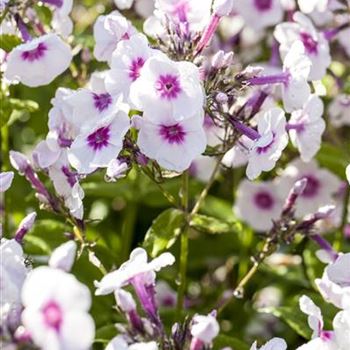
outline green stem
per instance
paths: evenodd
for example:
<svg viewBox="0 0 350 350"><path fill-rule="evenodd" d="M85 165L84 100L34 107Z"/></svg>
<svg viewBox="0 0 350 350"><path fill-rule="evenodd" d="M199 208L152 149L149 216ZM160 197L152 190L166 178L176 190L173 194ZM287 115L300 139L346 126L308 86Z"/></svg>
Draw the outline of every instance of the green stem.
<svg viewBox="0 0 350 350"><path fill-rule="evenodd" d="M177 301L177 319L180 319L182 312L183 307L186 288L186 278L188 259L188 197L189 179L189 175L187 170L182 176L182 185L180 193L181 203L182 208L186 214L186 222L181 234L181 247L180 256L179 283Z"/></svg>
<svg viewBox="0 0 350 350"><path fill-rule="evenodd" d="M5 124L1 129L1 140L2 138L1 145L1 170L3 171L7 171L10 169L9 158L9 129L8 124ZM3 225L4 232L8 234L9 232L9 216L10 198L9 194L5 192L1 194L3 198L2 202L4 203L3 214L1 221Z"/></svg>
<svg viewBox="0 0 350 350"><path fill-rule="evenodd" d="M121 258L122 262L123 262L128 259L130 253L133 237L137 214L137 204L132 202L126 207L125 213L124 220L122 227L122 233L121 237L122 243L122 251Z"/></svg>

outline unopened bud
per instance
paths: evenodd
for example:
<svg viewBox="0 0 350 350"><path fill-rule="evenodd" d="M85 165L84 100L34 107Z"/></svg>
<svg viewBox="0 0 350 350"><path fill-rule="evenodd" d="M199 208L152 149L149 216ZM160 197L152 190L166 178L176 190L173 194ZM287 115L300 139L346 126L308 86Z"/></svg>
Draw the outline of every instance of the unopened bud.
<svg viewBox="0 0 350 350"><path fill-rule="evenodd" d="M24 236L32 227L35 221L37 215L36 212L31 212L33 213L28 214L21 222L16 232L15 236L15 240L20 243L22 242Z"/></svg>
<svg viewBox="0 0 350 350"><path fill-rule="evenodd" d="M73 265L75 258L77 246L75 242L73 241L69 241L65 243L56 248L51 255L49 261L48 265L53 268L61 269L62 270L68 272L70 271Z"/></svg>
<svg viewBox="0 0 350 350"><path fill-rule="evenodd" d="M136 310L136 303L131 293L128 292L121 289L119 289L115 291L115 298L118 306L123 312L128 313L134 310Z"/></svg>
<svg viewBox="0 0 350 350"><path fill-rule="evenodd" d="M293 187L290 191L285 203L282 213L282 217L290 213L293 209L298 198L303 192L304 191L307 184L307 180L308 179L304 178L295 183Z"/></svg>
<svg viewBox="0 0 350 350"><path fill-rule="evenodd" d="M220 92L218 93L217 93L216 97L216 101L221 104L223 104L227 103L228 99L228 97L225 93L221 92Z"/></svg>
<svg viewBox="0 0 350 350"><path fill-rule="evenodd" d="M0 173L0 192L4 192L8 190L9 189L11 185L13 180L14 174L11 170L10 172L4 172Z"/></svg>
<svg viewBox="0 0 350 350"><path fill-rule="evenodd" d="M223 50L220 50L216 53L215 53L211 60L212 65L214 68L219 69L223 67L224 65L224 60L225 54Z"/></svg>
<svg viewBox="0 0 350 350"><path fill-rule="evenodd" d="M10 160L11 164L20 174L24 174L30 163L27 157L21 153L19 152L14 151L10 151Z"/></svg>

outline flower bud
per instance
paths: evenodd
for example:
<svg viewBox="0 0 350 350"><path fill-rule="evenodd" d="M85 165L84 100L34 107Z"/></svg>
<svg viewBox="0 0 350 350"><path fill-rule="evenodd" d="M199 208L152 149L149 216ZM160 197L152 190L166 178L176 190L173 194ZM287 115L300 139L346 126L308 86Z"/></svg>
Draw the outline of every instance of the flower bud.
<svg viewBox="0 0 350 350"><path fill-rule="evenodd" d="M73 241L69 241L65 243L64 243L54 250L50 257L48 265L53 268L61 269L62 270L68 272L70 271L74 262L76 253L77 246L75 242Z"/></svg>
<svg viewBox="0 0 350 350"><path fill-rule="evenodd" d="M27 157L21 153L19 152L14 151L10 151L10 160L11 164L20 174L24 174L28 166L30 166L30 163Z"/></svg>
<svg viewBox="0 0 350 350"><path fill-rule="evenodd" d="M196 349L196 347L199 348L196 344L200 343L204 344L209 345L218 334L220 329L219 330L219 325L216 319L213 315L210 314L206 316L199 315L193 316L193 324L191 329L191 333L193 337L191 345L191 350L192 348Z"/></svg>
<svg viewBox="0 0 350 350"><path fill-rule="evenodd" d="M109 162L107 169L106 174L107 181L115 181L120 178L124 176L126 171L127 171L128 167L127 163L118 159L114 159Z"/></svg>
<svg viewBox="0 0 350 350"><path fill-rule="evenodd" d="M219 50L219 51L215 53L211 60L212 66L217 69L219 69L223 67L224 65L224 60L225 54L223 50Z"/></svg>
<svg viewBox="0 0 350 350"><path fill-rule="evenodd" d="M213 13L221 17L229 15L232 12L233 8L233 0L215 0L213 4Z"/></svg>
<svg viewBox="0 0 350 350"><path fill-rule="evenodd" d="M136 303L131 293L128 292L121 289L117 289L114 294L115 294L115 298L118 306L123 312L128 313L136 309Z"/></svg>
<svg viewBox="0 0 350 350"><path fill-rule="evenodd" d="M15 240L20 243L22 242L24 236L32 227L35 221L37 215L36 212L31 212L33 213L28 214L21 222L16 232L15 236Z"/></svg>
<svg viewBox="0 0 350 350"><path fill-rule="evenodd" d="M11 185L13 180L14 174L11 170L10 172L4 172L0 173L0 192L4 192L8 190L9 189Z"/></svg>

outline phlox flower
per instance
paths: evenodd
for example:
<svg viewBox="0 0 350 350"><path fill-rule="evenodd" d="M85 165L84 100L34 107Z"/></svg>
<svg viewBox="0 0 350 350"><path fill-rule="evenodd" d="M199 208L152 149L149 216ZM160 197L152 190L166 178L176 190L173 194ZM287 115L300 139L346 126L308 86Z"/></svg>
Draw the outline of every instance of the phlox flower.
<svg viewBox="0 0 350 350"><path fill-rule="evenodd" d="M139 78L142 67L148 59L158 51L150 48L148 42L147 37L140 33L131 36L129 40L119 42L115 50L112 55L111 64L111 70L107 71L105 83L107 91L113 96L123 94L125 100L130 102L129 99L129 93L131 84Z"/></svg>
<svg viewBox="0 0 350 350"><path fill-rule="evenodd" d="M114 337L108 344L106 348L106 350L158 350L158 346L155 341L144 343L146 342L142 342L134 343L130 345L129 346L126 340L125 340L123 336L117 335L119 336Z"/></svg>
<svg viewBox="0 0 350 350"><path fill-rule="evenodd" d="M302 160L306 162L311 160L313 158L320 148L322 135L326 127L325 121L323 120L322 116L324 108L322 101L317 95L310 95L302 110L293 111L289 120L287 127L289 131L289 135L294 146L298 148Z"/></svg>
<svg viewBox="0 0 350 350"><path fill-rule="evenodd" d="M322 79L326 72L327 67L331 64L331 57L329 51L329 45L327 39L320 33L318 33L311 21L308 17L299 12L298 12L293 15L294 22L287 22L277 25L274 34L275 38L280 44L280 52L282 57L285 57L289 50L291 45L297 40L301 41L305 49L305 53L312 62L311 68L308 76L309 80L318 80Z"/></svg>
<svg viewBox="0 0 350 350"><path fill-rule="evenodd" d="M189 168L193 160L206 150L206 135L203 126L203 120L202 111L189 118L179 121L169 112L164 114L162 117L157 119L145 112L143 118L138 117L133 120L135 125L139 130L137 143L142 153L148 157L157 161L160 165L166 169L181 172Z"/></svg>
<svg viewBox="0 0 350 350"><path fill-rule="evenodd" d="M333 126L338 128L344 126L350 126L350 96L345 94L342 94L335 96L333 100L331 102L328 110L330 122Z"/></svg>
<svg viewBox="0 0 350 350"><path fill-rule="evenodd" d="M322 278L315 281L323 297L329 302L342 309L350 309L350 268L349 270L350 262L350 252L345 254L339 255L337 259L329 264L325 269Z"/></svg>
<svg viewBox="0 0 350 350"><path fill-rule="evenodd" d="M95 332L93 319L88 313L91 303L91 297L88 288L77 280L74 276L61 270L44 266L41 266L31 271L24 283L22 290L22 300L24 307L22 314L22 321L25 328L29 331L34 343L44 350L65 349L85 350L89 349L93 341Z"/></svg>
<svg viewBox="0 0 350 350"><path fill-rule="evenodd" d="M1 294L0 307L0 316L1 324L5 331L7 326L15 326L19 324L19 320L21 305L21 289L29 269L25 262L25 258L22 247L15 239L8 240L2 237L0 247L0 253L1 257L0 262L0 290Z"/></svg>
<svg viewBox="0 0 350 350"><path fill-rule="evenodd" d="M339 190L341 183L339 179L332 173L328 170L323 168L319 168L316 162L312 160L308 163L303 163L300 159L296 159L288 164L282 173L279 179L279 190L282 197L285 197L295 182L304 178L308 180L307 184L302 194L300 195L296 204L296 216L300 217L317 212L318 208L330 204L334 202L334 194Z"/></svg>
<svg viewBox="0 0 350 350"><path fill-rule="evenodd" d="M88 125L84 128L82 130L73 142L68 152L68 158L71 165L80 173L87 174L92 172L98 168L103 168L107 167L110 161L117 157L123 146L123 139L130 126L130 121L128 115L128 105L120 104L106 116L92 126Z"/></svg>
<svg viewBox="0 0 350 350"><path fill-rule="evenodd" d="M95 41L94 54L95 58L99 61L105 61L109 62L111 58L113 52L117 46L118 42L122 40L127 40L135 31L131 23L122 15L118 11L114 11L107 15L102 15L98 17L94 25L93 32Z"/></svg>
<svg viewBox="0 0 350 350"><path fill-rule="evenodd" d="M273 227L273 220L277 220L280 216L282 209L283 203L282 199L278 196L275 183L269 181L257 183L244 180L239 185L237 192L237 198L233 210L238 217L245 221L254 229L261 232L263 231L267 231Z"/></svg>
<svg viewBox="0 0 350 350"><path fill-rule="evenodd" d="M73 0L45 0L42 2L53 5L53 14L51 24L55 32L63 36L63 37L67 37L72 33L73 27L73 23L69 16L72 10L73 4Z"/></svg>
<svg viewBox="0 0 350 350"><path fill-rule="evenodd" d="M304 295L299 300L301 311L308 316L308 323L313 332L312 339L307 343L297 348L297 350L314 350L318 349L327 350L347 350L350 343L350 310L338 312L333 321L333 331L327 331L323 329L324 323L321 311L310 298Z"/></svg>
<svg viewBox="0 0 350 350"><path fill-rule="evenodd" d="M160 118L170 110L174 120L178 121L192 116L203 108L204 100L204 93L200 82L199 69L193 63L184 61L178 62L173 61L164 55L158 55L148 59L140 72L140 77L130 86L130 98L136 108L148 114L151 119Z"/></svg>
<svg viewBox="0 0 350 350"><path fill-rule="evenodd" d="M155 276L155 272L158 271L164 267L171 265L176 261L172 254L168 253L163 253L158 257L150 261L147 261L147 254L145 250L141 248L135 248L130 254L129 260L122 264L119 269L104 276L100 282L95 281L95 285L97 288L95 294L98 295L104 295L112 292L129 284L133 284L138 277L145 276L153 283Z"/></svg>
<svg viewBox="0 0 350 350"><path fill-rule="evenodd" d="M213 340L219 333L220 329L219 324L214 315L209 314L207 315L195 315L192 321L191 330L192 339L190 348L193 350L202 349L206 345L211 345Z"/></svg>
<svg viewBox="0 0 350 350"><path fill-rule="evenodd" d="M278 23L282 20L284 11L280 0L235 0L234 3L234 9L241 15L248 26L252 27L257 30L274 25Z"/></svg>
<svg viewBox="0 0 350 350"><path fill-rule="evenodd" d="M55 34L47 34L31 40L15 47L9 54L7 58L7 67L4 75L7 80L14 81L18 81L30 87L35 87L49 84L59 75L65 71L69 66L72 59L72 55L70 47Z"/></svg>
<svg viewBox="0 0 350 350"><path fill-rule="evenodd" d="M250 350L285 350L287 349L287 345L284 339L280 338L274 338L270 340L267 343L261 347L258 348L257 346L257 342L254 342L251 347Z"/></svg>
<svg viewBox="0 0 350 350"><path fill-rule="evenodd" d="M77 246L75 242L72 240L62 244L53 251L50 257L48 265L53 268L61 269L62 270L68 272L70 271L73 265L75 258Z"/></svg>
<svg viewBox="0 0 350 350"><path fill-rule="evenodd" d="M272 170L288 143L288 136L286 130L286 120L285 115L282 109L275 107L266 112L262 112L256 117L258 124L258 136L255 140L248 143L249 152L248 159L248 165L246 171L247 177L252 180L258 177L262 171L268 171Z"/></svg>
<svg viewBox="0 0 350 350"><path fill-rule="evenodd" d="M190 174L201 181L205 183L209 180L214 170L216 165L216 161L215 157L201 155L195 159L194 160L191 164L190 169Z"/></svg>
<svg viewBox="0 0 350 350"><path fill-rule="evenodd" d="M7 172L1 172L0 175L0 192L4 192L8 190L11 186L13 179L14 175L15 174L11 171Z"/></svg>

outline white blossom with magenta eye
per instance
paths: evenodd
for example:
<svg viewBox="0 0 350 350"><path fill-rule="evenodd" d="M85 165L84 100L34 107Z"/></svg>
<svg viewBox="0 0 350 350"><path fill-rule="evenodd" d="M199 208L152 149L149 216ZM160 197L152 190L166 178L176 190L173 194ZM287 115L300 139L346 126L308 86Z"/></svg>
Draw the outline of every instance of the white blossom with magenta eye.
<svg viewBox="0 0 350 350"><path fill-rule="evenodd" d="M128 106L120 104L99 122L95 124L93 128L83 128L81 132L72 143L68 153L68 158L71 165L80 173L87 174L92 172L98 168L106 168L111 160L117 157L122 148L123 143L123 139L130 126L130 121L128 115Z"/></svg>
<svg viewBox="0 0 350 350"><path fill-rule="evenodd" d="M94 55L98 61L105 61L109 62L111 59L113 51L115 50L119 41L124 40L128 40L130 36L134 33L134 29L129 21L117 11L114 11L109 14L105 16L106 15L99 16L95 23L93 28L95 43L94 51Z"/></svg>
<svg viewBox="0 0 350 350"><path fill-rule="evenodd" d="M131 84L139 78L142 68L145 63L151 56L160 51L149 48L147 37L140 33L131 36L129 40L121 41L113 53L110 66L111 70L107 71L105 83L107 91L113 96L123 94L124 99L129 102L129 93Z"/></svg>
<svg viewBox="0 0 350 350"><path fill-rule="evenodd" d="M149 59L144 65L137 80L131 85L130 92L130 98L132 102L138 109L147 113L149 119L161 119L165 113L171 113L173 119L177 121L191 117L203 108L204 100L204 94L199 75L199 70L193 63L184 61L178 62L172 61L164 55L158 55Z"/></svg>
<svg viewBox="0 0 350 350"><path fill-rule="evenodd" d="M252 27L257 30L263 29L263 28L274 25L278 23L282 20L283 16L283 9L280 0L235 0L234 3L234 8L243 18L247 25Z"/></svg>
<svg viewBox="0 0 350 350"><path fill-rule="evenodd" d="M55 34L47 34L31 40L14 48L10 53L7 59L7 65L4 77L11 81L18 81L30 87L35 87L49 84L59 75L65 71L69 66L72 59L72 55L70 47L65 43Z"/></svg>
<svg viewBox="0 0 350 350"><path fill-rule="evenodd" d="M275 183L271 182L265 182L257 183L246 180L242 180L237 191L237 199L234 207L234 211L236 215L248 223L253 228L258 231L266 231L272 228L273 220L279 218L282 210L283 202L276 192L277 188Z"/></svg>
<svg viewBox="0 0 350 350"><path fill-rule="evenodd" d="M22 318L23 324L30 333L34 343L44 350L61 349L67 349L86 350L90 348L94 337L94 322L92 318L88 313L91 303L91 298L90 293L87 287L79 282L74 276L61 270L47 267L38 267L29 274L24 283L22 291L22 301L25 309L22 314Z"/></svg>
<svg viewBox="0 0 350 350"><path fill-rule="evenodd" d="M345 253L347 254L340 255L335 261L330 263L325 269L322 278L315 281L323 297L329 302L342 309L350 309L350 273L349 269L350 263L350 253Z"/></svg>
<svg viewBox="0 0 350 350"><path fill-rule="evenodd" d="M137 144L142 152L148 157L157 161L160 165L166 169L180 172L189 168L193 160L206 150L206 135L203 126L203 117L200 112L189 118L184 119L180 121L173 117L170 111L165 111L161 118L156 119L154 115L149 114L145 112L143 118L138 117L133 119L134 124L139 130Z"/></svg>
<svg viewBox="0 0 350 350"><path fill-rule="evenodd" d="M331 58L329 52L329 44L323 34L317 32L310 19L306 16L299 12L294 14L294 22L288 22L277 25L275 31L275 37L280 44L280 51L283 58L289 51L291 45L297 40L301 41L305 49L305 53L311 61L312 63L309 75L309 80L318 80L322 79L326 72L327 67L331 64Z"/></svg>
<svg viewBox="0 0 350 350"><path fill-rule="evenodd" d="M334 202L333 195L339 190L341 183L339 179L332 173L326 169L319 168L315 160L310 161L309 163L303 163L300 159L296 159L289 163L282 173L279 179L279 189L281 196L285 196L286 194L296 181L305 178L307 179L306 187L303 192L299 197L296 206L296 216L299 217L316 212L320 207Z"/></svg>
<svg viewBox="0 0 350 350"><path fill-rule="evenodd" d="M266 344L258 348L257 346L257 342L254 342L251 347L250 350L285 350L287 349L287 345L285 340L281 338L274 338L270 340L269 340Z"/></svg>
<svg viewBox="0 0 350 350"><path fill-rule="evenodd" d="M298 148L302 160L307 162L313 158L320 148L322 135L325 130L326 126L325 122L322 117L323 111L324 109L322 101L318 96L314 95L310 95L302 110L293 111L289 120L287 126L291 140L294 146Z"/></svg>
<svg viewBox="0 0 350 350"><path fill-rule="evenodd" d="M280 157L284 148L288 145L288 136L286 130L286 120L285 115L282 109L276 107L271 109L264 113L264 112L257 116L258 126L258 132L254 141L248 139L247 146L249 150L248 161L248 165L246 171L247 177L252 180L258 177L262 171L269 171L274 168L277 161Z"/></svg>

